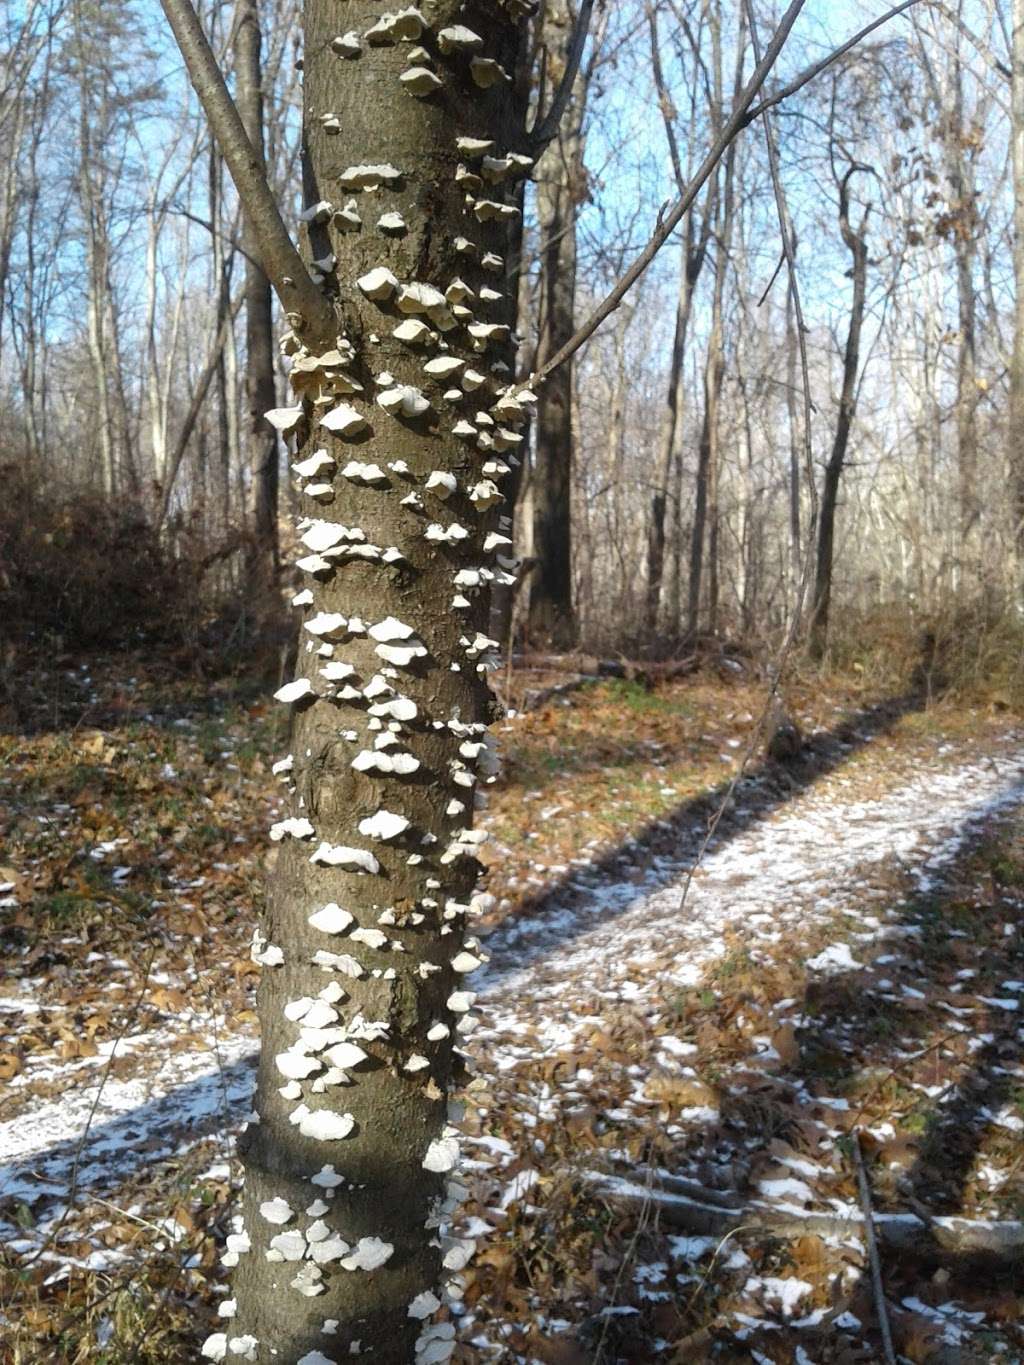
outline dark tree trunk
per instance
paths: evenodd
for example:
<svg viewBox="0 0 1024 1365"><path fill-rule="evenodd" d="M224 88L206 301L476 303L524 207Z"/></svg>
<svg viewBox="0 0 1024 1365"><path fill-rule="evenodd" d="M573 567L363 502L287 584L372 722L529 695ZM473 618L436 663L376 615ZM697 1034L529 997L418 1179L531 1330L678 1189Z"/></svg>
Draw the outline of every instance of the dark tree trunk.
<svg viewBox="0 0 1024 1365"><path fill-rule="evenodd" d="M860 340L865 306L867 259L867 210L858 230L854 230L849 221L849 182L858 167L851 167L844 176L840 186L839 222L843 240L852 257L853 294L844 357L843 375L837 424L832 448L824 479L819 514L815 583L810 628L810 649L813 657L821 659L827 646L833 575L835 522L839 490L852 426L855 417Z"/></svg>
<svg viewBox="0 0 1024 1365"><path fill-rule="evenodd" d="M476 941L463 945L463 925L475 909L474 787L491 770L483 732L490 715L487 579L501 570L494 484L526 418L522 402L510 391L512 304L500 287L516 166L499 162L517 143L508 84L497 67L514 65L516 0L436 4L422 33L414 9L389 18L367 0L346 3L343 24L364 36L357 56L334 50L340 24L334 0L307 0L304 20L306 204L332 204L309 223L308 255L338 259L323 286L337 301L340 341L307 350L296 333L286 340L303 409L274 412L278 427L300 433L305 587L296 599L303 621L296 679L277 695L293 708L290 752L278 769L289 794L269 900L253 950L264 970L257 1000L263 1036L254 1122L239 1143L245 1167L244 1240L237 1248L237 1314L208 1350L240 1340L261 1365L366 1360L382 1365L446 1359L455 1332L441 1303L446 1277L465 1251L446 1237L460 1188L451 1176L458 1144L446 1101L461 1068L453 1047L468 1030L464 974L474 966ZM493 166L461 138L493 140ZM412 40L431 54L409 68Z"/></svg>
<svg viewBox="0 0 1024 1365"><path fill-rule="evenodd" d="M530 633L533 640L562 650L575 644L577 630L573 599L571 509L574 445L573 420L573 364L565 363L546 380L540 392L535 426L533 494L533 549L537 564L530 583ZM578 92L558 134L539 161L537 171L537 207L540 242L540 320L536 366L544 365L574 333L576 262L576 212L583 190L583 154L581 130L583 77L577 79ZM568 0L549 0L544 13L542 38L555 76L564 60L573 30L573 14Z"/></svg>
<svg viewBox="0 0 1024 1365"><path fill-rule="evenodd" d="M669 489L674 459L678 457L685 395L685 350L694 291L706 255L707 233L702 233L701 240L695 244L691 218L688 217L679 288L675 329L668 385L662 443L656 470L656 485L652 500L647 552L647 586L645 608L645 631L652 638L657 630L663 586ZM679 622L672 620L669 627L674 632Z"/></svg>

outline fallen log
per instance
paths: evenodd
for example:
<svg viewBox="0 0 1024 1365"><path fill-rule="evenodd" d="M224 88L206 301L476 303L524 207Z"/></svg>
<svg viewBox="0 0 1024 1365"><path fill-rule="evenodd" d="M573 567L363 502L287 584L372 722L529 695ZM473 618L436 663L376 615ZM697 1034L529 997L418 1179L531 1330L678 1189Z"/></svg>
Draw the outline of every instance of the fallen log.
<svg viewBox="0 0 1024 1365"><path fill-rule="evenodd" d="M636 681L649 686L687 676L697 671L700 662L697 655L659 662L638 660L601 658L588 654L553 654L517 653L512 656L513 669L544 672L571 673L593 679L615 678Z"/></svg>
<svg viewBox="0 0 1024 1365"><path fill-rule="evenodd" d="M729 1202L731 1197L716 1191L701 1191L701 1197L677 1188L682 1185L693 1187L693 1183L674 1179L670 1190L652 1174L639 1169L631 1179L594 1171L582 1172L582 1178L594 1194L611 1205L694 1235L722 1237L739 1230L790 1239L810 1234L826 1237L865 1237L865 1216L855 1206L841 1212L809 1210L791 1204L761 1200ZM915 1213L873 1213L875 1235L887 1248L925 1252L939 1251L1015 1257L1024 1254L1024 1220L973 1220L957 1216L932 1216L926 1221Z"/></svg>

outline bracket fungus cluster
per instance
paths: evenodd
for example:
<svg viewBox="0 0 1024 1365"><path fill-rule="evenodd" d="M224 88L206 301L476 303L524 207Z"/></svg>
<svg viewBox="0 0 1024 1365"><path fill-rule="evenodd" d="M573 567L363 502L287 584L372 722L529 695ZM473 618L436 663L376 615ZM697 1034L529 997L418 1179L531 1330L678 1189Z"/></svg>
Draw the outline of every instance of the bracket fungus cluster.
<svg viewBox="0 0 1024 1365"><path fill-rule="evenodd" d="M414 1365L436 1365L451 1357L473 1239L455 1231L467 1188L458 1175L461 1108L448 1093L467 1073L466 1041L477 1022L467 978L488 959L466 926L490 907L476 883L484 834L471 821L497 771L487 679L499 647L486 631L489 588L516 581L501 483L517 462L535 395L514 377L513 291L504 287L511 230L520 220L519 187L533 160L501 142L509 123L509 64L524 0L487 6L468 0L455 19L432 23L435 6L397 8L323 37L314 61L329 64L337 94L312 121L311 142L320 194L300 215L314 277L337 307L338 335L316 348L294 318L282 341L295 403L269 412L266 419L293 449L292 464L302 506L296 564L303 585L291 598L302 619L296 674L274 694L290 714L290 751L273 765L284 799L269 834L277 850L277 882L266 927L254 936L253 957L266 971L261 996L265 1051L253 1122L246 1135L246 1220L232 1232L224 1262L238 1267L238 1334L215 1332L202 1348L207 1359L271 1359L278 1347L253 1331L267 1317L258 1288L270 1282L306 1318L304 1365L358 1356L399 1360L358 1336L360 1276L399 1274L415 1286L402 1319ZM389 85L390 119L431 118L438 145L416 157L343 87L370 77ZM362 162L339 165L335 132L360 123ZM271 1150L289 1150L292 1170L271 1158ZM321 1297L329 1310L309 1328ZM403 1195L386 1204L391 1184Z"/></svg>

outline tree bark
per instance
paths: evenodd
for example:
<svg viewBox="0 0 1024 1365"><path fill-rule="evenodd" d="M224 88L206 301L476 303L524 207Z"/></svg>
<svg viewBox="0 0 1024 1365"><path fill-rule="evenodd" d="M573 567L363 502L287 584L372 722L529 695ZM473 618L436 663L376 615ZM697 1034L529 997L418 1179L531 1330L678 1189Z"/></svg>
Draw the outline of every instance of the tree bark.
<svg viewBox="0 0 1024 1365"><path fill-rule="evenodd" d="M651 507L651 517L647 553L647 586L645 608L645 632L652 638L657 630L663 584L668 502L673 463L680 437L685 399L685 353L694 289L706 255L707 234L702 232L700 243L695 246L691 215L688 219L680 273L675 329L667 388L666 411ZM679 623L672 621L671 627L674 631Z"/></svg>
<svg viewBox="0 0 1024 1365"><path fill-rule="evenodd" d="M266 611L280 568L278 536L279 454L277 436L262 414L275 406L275 364L271 282L259 262L259 239L247 214L243 216L243 248L246 253L244 295L246 326L245 403L243 433L243 455L251 481L252 550L247 574L254 599ZM261 37L257 0L236 0L234 52L238 111L259 165L266 174L261 57Z"/></svg>
<svg viewBox="0 0 1024 1365"><path fill-rule="evenodd" d="M718 584L718 512L717 505L718 411L725 371L723 310L725 277L730 254L734 213L734 186L737 143L731 142L726 153L722 170L723 193L715 197L716 239L715 277L711 321L704 377L704 410L699 444L693 525L691 535L687 612L687 634L693 636L699 627L706 537L708 542L709 627L717 630ZM721 13L716 8L712 12L712 31L714 75L713 115L716 135L721 136L725 121L722 70ZM742 15L733 82L733 107L739 103L747 32Z"/></svg>
<svg viewBox="0 0 1024 1365"><path fill-rule="evenodd" d="M301 408L274 419L297 433L303 486L303 621L297 678L277 694L292 709L291 752L277 768L289 791L288 816L271 831L280 851L253 956L264 968L257 1002L263 1034L254 1121L239 1143L245 1168L244 1233L227 1253L237 1263L235 1317L203 1346L207 1357L320 1365L360 1356L379 1365L445 1360L455 1346L442 1283L470 1250L447 1235L462 1188L452 1176L458 1141L447 1099L461 1066L454 1044L471 1026L464 981L479 955L463 924L477 910L473 793L492 770L484 729L491 712L486 588L506 544L495 528L502 452L517 445L530 396L509 385L513 312L508 295L495 290L518 168L501 160L519 141L506 74L514 62L519 1L436 4L422 33L414 9L385 19L367 0L346 5L345 23L364 36L357 57L336 53L337 15L331 0L308 0L305 8L304 180L308 203L332 204L309 228L309 255L337 257L324 291L344 302L337 346L311 353L294 331L284 339ZM492 161L458 139L493 141ZM430 54L408 66L412 40ZM362 223L351 228L350 196Z"/></svg>
<svg viewBox="0 0 1024 1365"><path fill-rule="evenodd" d="M1011 476L1014 481L1015 538L1017 550L1019 580L1024 587L1024 0L1012 0L1011 13L1012 36L1011 45L1011 142L1013 185L1013 243L1012 254L1014 281L1013 338L1010 374L1010 414L1009 435Z"/></svg>
<svg viewBox="0 0 1024 1365"><path fill-rule="evenodd" d="M853 290L845 351L838 419L831 452L824 479L819 514L815 583L809 638L812 657L822 658L827 645L833 574L835 521L839 489L855 414L860 343L866 295L867 247L866 230L868 210L857 230L851 226L849 216L849 182L859 167L850 167L840 183L839 220L843 241L851 255Z"/></svg>
<svg viewBox="0 0 1024 1365"><path fill-rule="evenodd" d="M535 425L533 499L534 523L533 549L538 563L530 584L529 628L532 639L558 649L570 648L578 634L573 600L571 503L574 451L572 414L573 366L569 362L553 373L540 390ZM536 199L540 245L540 321L536 364L538 369L573 335L576 273L576 211L584 190L582 123L586 78L578 74L572 101L561 129L538 162ZM544 12L542 38L550 68L563 64L574 29L570 0L549 0Z"/></svg>

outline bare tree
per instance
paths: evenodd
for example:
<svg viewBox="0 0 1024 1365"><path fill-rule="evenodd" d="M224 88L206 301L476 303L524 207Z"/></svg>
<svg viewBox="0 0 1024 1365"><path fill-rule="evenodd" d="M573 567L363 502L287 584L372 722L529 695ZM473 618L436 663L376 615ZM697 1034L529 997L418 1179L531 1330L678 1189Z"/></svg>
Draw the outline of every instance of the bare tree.
<svg viewBox="0 0 1024 1365"><path fill-rule="evenodd" d="M850 221L850 183L854 175L867 169L856 164L848 167L839 182L838 220L842 239L851 257L852 296L843 361L843 372L838 417L829 460L825 470L819 513L815 581L809 636L812 655L819 658L824 654L827 642L832 589L836 513L839 491L855 414L861 338L865 309L868 256L867 229L870 205L866 207L859 225L855 226Z"/></svg>

